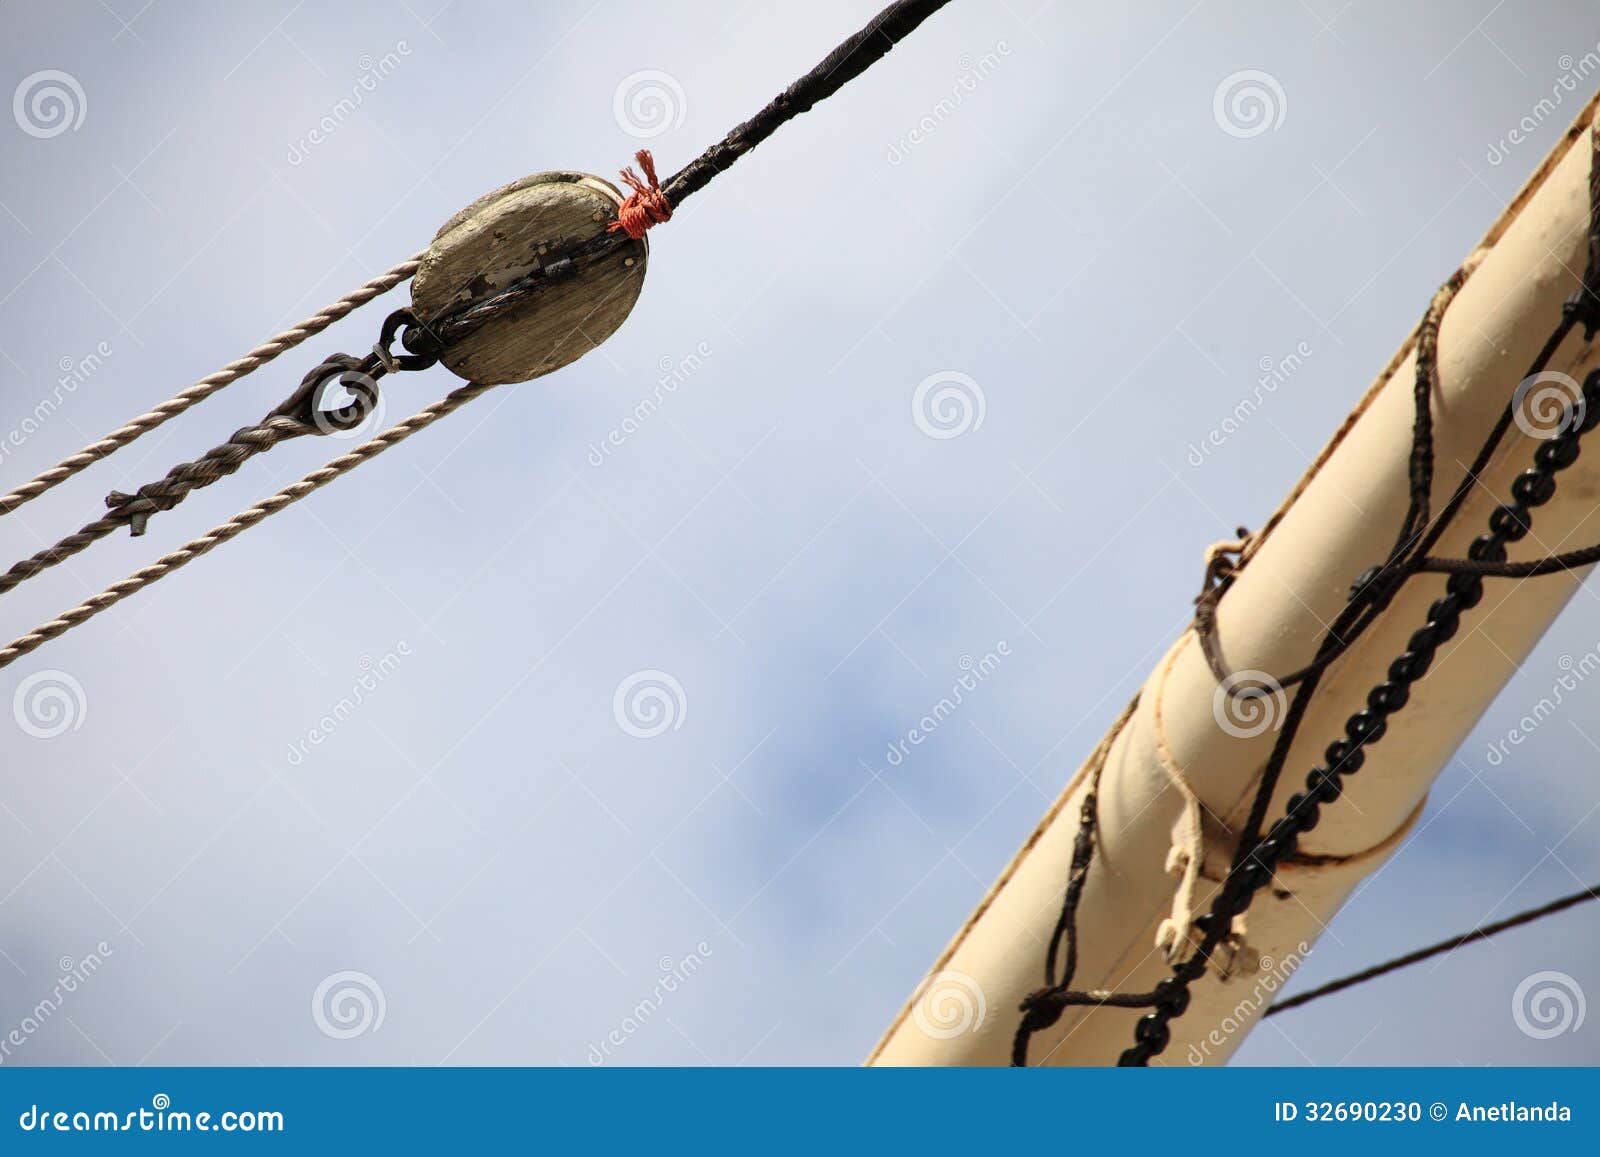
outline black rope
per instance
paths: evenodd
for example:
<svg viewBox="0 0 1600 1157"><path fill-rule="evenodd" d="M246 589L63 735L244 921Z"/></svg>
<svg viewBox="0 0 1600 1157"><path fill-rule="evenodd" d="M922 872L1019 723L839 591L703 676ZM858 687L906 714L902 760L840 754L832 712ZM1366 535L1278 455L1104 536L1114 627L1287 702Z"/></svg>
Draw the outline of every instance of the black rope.
<svg viewBox="0 0 1600 1157"><path fill-rule="evenodd" d="M1511 499L1491 512L1488 532L1473 540L1465 560L1432 558L1428 553L1452 524L1513 423L1520 398L1514 393L1441 512L1429 520L1434 467L1433 395L1437 387L1437 338L1444 311L1467 276L1460 270L1441 287L1419 327L1415 361L1413 441L1408 466L1409 508L1386 559L1356 578L1349 601L1323 635L1311 663L1276 683L1295 690L1259 781L1230 868L1207 913L1194 920L1202 939L1196 952L1149 993L1124 998L1112 993L1071 991L1069 974L1056 983L1047 964L1047 987L1025 997L1013 1049L1013 1065L1025 1065L1031 1035L1055 1023L1067 1006L1152 1007L1135 1025L1135 1043L1120 1055L1119 1066L1144 1066L1170 1043L1170 1023L1188 1008L1190 985L1204 973L1211 957L1259 891L1273 879L1277 864L1296 853L1300 836L1316 827L1323 807L1340 799L1344 778L1361 770L1367 747L1383 739L1389 717L1406 706L1412 685L1429 670L1438 648L1458 631L1461 615L1483 600L1483 577L1529 577L1571 570L1600 561L1600 544L1527 562L1507 563L1505 546L1529 534L1532 510L1554 497L1557 474L1578 459L1580 438L1600 423L1600 369L1591 373L1564 413L1562 424L1535 451L1534 464L1513 482ZM1345 735L1331 743L1279 818L1262 834L1268 812L1289 753L1323 674L1377 618L1407 581L1421 573L1447 573L1445 594L1431 604L1426 621L1367 697L1366 706L1346 720ZM1591 164L1587 267L1581 288L1564 304L1562 317L1522 380L1542 373L1579 324L1590 338L1600 327L1600 127L1590 130ZM1216 637L1216 607L1240 563L1213 560L1196 607L1195 625L1207 663L1220 682L1232 686ZM1068 940L1068 959L1075 962L1076 913L1089 865L1080 863L1076 847L1056 937ZM1523 923L1570 905L1557 903L1506 924Z"/></svg>
<svg viewBox="0 0 1600 1157"><path fill-rule="evenodd" d="M1439 943L1415 950L1288 998L1273 1005L1263 1016L1268 1017L1352 987L1480 940L1487 940L1500 932L1531 923L1543 917L1557 913L1589 901L1600 899L1600 884L1590 887L1505 919L1483 925Z"/></svg>
<svg viewBox="0 0 1600 1157"><path fill-rule="evenodd" d="M899 0L880 11L868 25L835 48L817 66L777 96L755 116L731 130L723 140L713 145L666 181L662 188L674 208L770 136L780 126L815 106L883 57L900 41L950 0Z"/></svg>
<svg viewBox="0 0 1600 1157"><path fill-rule="evenodd" d="M663 183L662 191L674 209L791 120L806 112L867 70L950 0L898 0L881 10L866 26L836 47L814 68L779 94L754 116L732 129L723 139L709 147ZM413 354L433 355L469 335L487 321L516 309L548 286L606 258L631 241L626 233L606 230L507 285L496 294L407 329L399 340Z"/></svg>
<svg viewBox="0 0 1600 1157"><path fill-rule="evenodd" d="M1080 810L1080 823L1075 839L1064 904L1047 950L1045 968L1046 985L1021 1003L1027 1032L1019 1031L1015 1040L1012 1063L1019 1066L1026 1063L1026 1040L1032 1033L1053 1025L1070 1004L1111 1002L1092 998L1097 994L1080 994L1069 991L1077 963L1076 912L1092 861L1097 828L1097 793L1102 766L1096 766ZM1067 959L1058 978L1056 969L1057 957L1064 945Z"/></svg>
<svg viewBox="0 0 1600 1157"><path fill-rule="evenodd" d="M1357 773L1365 760L1365 748L1382 740L1389 716L1405 707L1412 686L1431 666L1438 648L1458 631L1461 613L1478 605L1484 595L1481 575L1450 574L1445 595L1431 605L1426 623L1409 639L1407 648L1389 667L1388 678L1370 690L1366 706L1346 720L1344 737L1331 743L1324 754L1326 765L1315 767L1306 775L1305 791L1291 795L1284 814L1262 835L1262 826L1283 767L1321 673L1308 677L1298 688L1259 786L1234 861L1207 915L1195 922L1203 935L1201 952L1174 972L1171 983L1184 990L1204 973L1207 958L1231 928L1233 918L1247 910L1255 895L1273 879L1277 863L1297 852L1299 836L1315 828L1322 808L1342 796L1344 778ZM1548 502L1555 492L1554 475L1577 459L1578 439L1600 421L1600 374L1597 370L1584 382L1584 418L1551 440L1541 443L1534 464L1512 486L1514 502L1498 507L1490 516L1490 531L1474 541L1468 555L1479 560L1504 560L1505 545L1526 535L1531 526L1531 509ZM1135 1025L1135 1043L1119 1057L1119 1066L1143 1066L1170 1042L1170 1021L1180 1014L1158 1007ZM1415 548L1392 560L1393 576L1385 585L1389 596L1418 571L1422 558ZM1319 661L1333 650L1340 625L1353 608L1346 607L1318 654ZM1559 342L1552 341L1525 377L1541 372ZM1506 419L1489 438L1496 442L1510 423L1508 405ZM1461 503L1453 500L1447 509L1451 518ZM1441 531L1438 523L1417 545ZM1571 331L1570 321L1563 321L1557 332Z"/></svg>

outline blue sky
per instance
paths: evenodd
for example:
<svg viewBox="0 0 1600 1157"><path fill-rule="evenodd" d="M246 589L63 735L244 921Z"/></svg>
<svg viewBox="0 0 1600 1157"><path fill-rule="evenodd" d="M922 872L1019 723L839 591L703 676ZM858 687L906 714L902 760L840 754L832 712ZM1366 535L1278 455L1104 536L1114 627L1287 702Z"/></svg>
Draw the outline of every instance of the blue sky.
<svg viewBox="0 0 1600 1157"><path fill-rule="evenodd" d="M1195 3L1099 6L967 0L940 14L877 69L758 149L655 232L642 300L609 343L559 374L501 391L0 675L6 697L43 672L81 689L70 728L51 739L0 727L0 1032L19 1023L91 954L98 967L3 1063L588 1063L598 1047L610 1064L856 1063L1186 619L1206 545L1269 513L1596 83L1588 74L1552 116L1535 111L1600 42L1590 5ZM0 479L17 483L422 247L442 222L485 190L542 168L613 174L644 143L671 172L807 69L877 5L381 2L330 5L8 1L0 6L0 75L11 92L50 69L76 81L72 128L15 114L0 127L0 430L10 431L91 354L95 368L0 458ZM1344 912L1296 984L1314 982L1600 879L1600 736L1585 687L1499 766L1486 754L1574 660L1600 645L1600 604L1587 586L1439 781L1426 830ZM1580 910L1264 1026L1238 1055L1246 1063L1583 1063L1600 1057L1600 1025L1538 1041L1515 1028L1510 994L1533 971L1561 970L1598 993L1596 914ZM19 557L94 516L107 489L133 489L262 415L323 355L366 350L401 289L0 524L0 544ZM3 599L9 638L331 457L328 443L304 438ZM1251 70L1273 78L1281 120L1254 135L1225 132L1213 103L1224 79ZM897 763L887 753L968 667L1006 649L953 718ZM1240 429L1195 455L1272 363L1300 351L1301 364ZM640 672L665 694L670 723L618 725L617 690ZM455 382L442 368L385 383L390 421L435 399ZM314 1003L325 982L353 972L370 1011ZM658 393L662 402L595 466L590 450ZM948 386L957 436L917 400Z"/></svg>

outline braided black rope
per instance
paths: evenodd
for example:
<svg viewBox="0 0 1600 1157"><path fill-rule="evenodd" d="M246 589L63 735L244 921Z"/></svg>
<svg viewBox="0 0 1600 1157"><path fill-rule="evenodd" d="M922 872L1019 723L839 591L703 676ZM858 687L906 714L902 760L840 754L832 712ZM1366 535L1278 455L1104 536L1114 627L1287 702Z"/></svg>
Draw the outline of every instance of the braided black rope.
<svg viewBox="0 0 1600 1157"><path fill-rule="evenodd" d="M885 7L862 29L833 49L817 66L782 92L757 114L729 132L723 140L711 146L663 184L663 190L674 208L766 139L783 124L809 110L861 74L948 2L948 0L900 0Z"/></svg>
<svg viewBox="0 0 1600 1157"><path fill-rule="evenodd" d="M832 50L818 65L771 100L764 108L707 149L664 182L661 190L674 208L760 144L784 124L811 109L887 55L893 47L944 6L950 0L898 0L878 12L867 25ZM566 278L630 242L626 233L606 231L566 251L558 258L510 283L494 295L411 328L401 335L401 344L414 353L433 354L472 333L485 322L517 308L554 282Z"/></svg>

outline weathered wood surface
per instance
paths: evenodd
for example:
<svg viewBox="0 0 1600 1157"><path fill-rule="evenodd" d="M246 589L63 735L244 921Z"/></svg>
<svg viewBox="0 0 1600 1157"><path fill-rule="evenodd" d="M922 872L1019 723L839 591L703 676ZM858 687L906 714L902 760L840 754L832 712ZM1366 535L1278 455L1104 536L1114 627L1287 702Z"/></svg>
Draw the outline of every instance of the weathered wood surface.
<svg viewBox="0 0 1600 1157"><path fill-rule="evenodd" d="M467 303L483 299L606 229L624 198L619 189L595 175L552 170L525 177L478 199L447 221L424 256L412 284L413 309L424 321ZM450 347L440 359L453 372L467 380L493 384L527 381L569 364L608 338L628 316L641 290L648 254L646 240L624 242L617 250L585 266L578 275L550 284L527 303Z"/></svg>

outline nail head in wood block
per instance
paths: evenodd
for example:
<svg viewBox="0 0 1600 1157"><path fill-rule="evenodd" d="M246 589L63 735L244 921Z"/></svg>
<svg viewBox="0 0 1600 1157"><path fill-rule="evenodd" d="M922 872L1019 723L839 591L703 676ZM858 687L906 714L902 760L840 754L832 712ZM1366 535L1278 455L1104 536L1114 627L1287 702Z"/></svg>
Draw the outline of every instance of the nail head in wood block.
<svg viewBox="0 0 1600 1157"><path fill-rule="evenodd" d="M553 171L527 176L477 200L447 221L422 259L412 283L413 312L424 321L489 296L605 230L625 196L603 178L577 172ZM648 256L647 240L627 240L600 259L585 263L578 275L550 283L519 308L494 319L443 352L441 360L451 371L468 380L490 384L514 383L539 377L572 362L608 338L630 313L641 289Z"/></svg>

